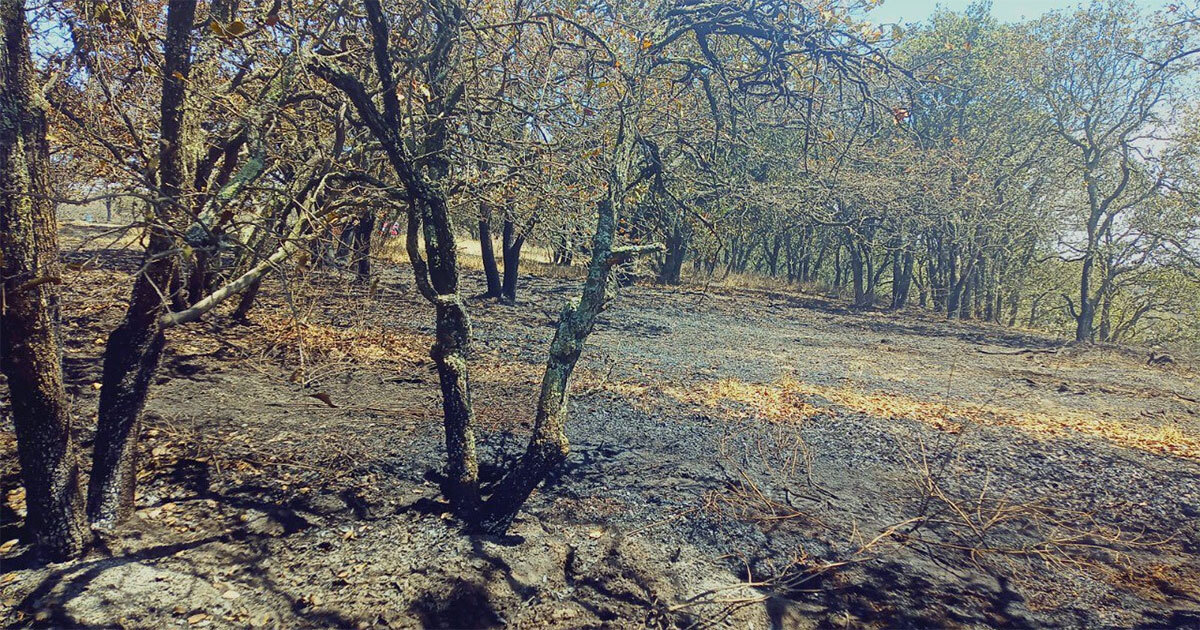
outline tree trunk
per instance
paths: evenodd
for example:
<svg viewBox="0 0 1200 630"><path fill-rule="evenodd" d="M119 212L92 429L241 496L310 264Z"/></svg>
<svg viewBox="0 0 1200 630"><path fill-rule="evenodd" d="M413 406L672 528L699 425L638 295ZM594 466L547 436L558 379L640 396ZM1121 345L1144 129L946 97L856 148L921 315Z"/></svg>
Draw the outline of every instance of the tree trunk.
<svg viewBox="0 0 1200 630"><path fill-rule="evenodd" d="M79 476L77 451L71 432L71 417L63 380L59 320L61 273L54 205L48 198L49 146L46 137L48 124L31 62L24 4L21 0L0 0L0 21L4 30L4 45L0 52L0 243L3 302L0 312L0 367L7 378L22 481L26 490L26 528L40 553L55 561L80 556L90 544L91 536L86 526Z"/></svg>
<svg viewBox="0 0 1200 630"><path fill-rule="evenodd" d="M1014 286L1009 293L1009 315L1006 324L1009 327L1015 327L1022 297L1022 293L1019 286Z"/></svg>
<svg viewBox="0 0 1200 630"><path fill-rule="evenodd" d="M828 251L828 244L822 243L815 261L811 265L805 275L805 281L809 283L815 283L819 281L820 277L820 271L824 264Z"/></svg>
<svg viewBox="0 0 1200 630"><path fill-rule="evenodd" d="M670 236L667 240L665 257L659 272L659 282L663 284L679 285L683 263L687 251L688 241L680 220L676 219Z"/></svg>
<svg viewBox="0 0 1200 630"><path fill-rule="evenodd" d="M490 224L492 211L490 205L486 203L481 203L478 233L481 249L481 256L486 279L487 289L483 297L488 298L499 298L501 294L501 281L490 230Z"/></svg>
<svg viewBox="0 0 1200 630"><path fill-rule="evenodd" d="M1075 340L1078 342L1091 341L1094 337L1094 329L1093 324L1096 310L1094 302L1090 299L1085 299L1080 305L1076 317L1077 326L1076 327Z"/></svg>
<svg viewBox="0 0 1200 630"><path fill-rule="evenodd" d="M245 289L240 298L237 306L232 316L234 320L245 322L248 318L248 314L254 305L261 286L261 277L253 281L249 287Z"/></svg>
<svg viewBox="0 0 1200 630"><path fill-rule="evenodd" d="M947 310L946 314L948 318L962 317L970 318L972 281L975 279L978 256L972 255L956 280L954 273L957 265L952 262L950 269L951 274L950 293L947 299Z"/></svg>
<svg viewBox="0 0 1200 630"><path fill-rule="evenodd" d="M1091 277L1095 265L1099 240L1099 224L1101 216L1098 187L1095 175L1095 161L1085 150L1085 160L1088 166L1084 176L1091 212L1086 226L1087 242L1080 277L1080 302L1078 310L1075 314L1077 324L1075 338L1076 343L1094 340L1094 320L1098 300L1092 298Z"/></svg>
<svg viewBox="0 0 1200 630"><path fill-rule="evenodd" d="M975 273L973 272L963 275L961 279L962 283L962 289L959 298L959 303L958 318L965 320L973 319L972 308L974 295L975 281Z"/></svg>
<svg viewBox="0 0 1200 630"><path fill-rule="evenodd" d="M928 252L928 258L926 268L928 301L932 306L935 313L940 313L944 312L945 306L944 300L946 293L939 291L940 285L940 269L941 254L940 249L931 245Z"/></svg>
<svg viewBox="0 0 1200 630"><path fill-rule="evenodd" d="M371 210L367 210L360 217L354 231L354 257L356 276L356 282L369 285L371 277L371 265L370 261L371 249L371 240L375 222L375 215Z"/></svg>
<svg viewBox="0 0 1200 630"><path fill-rule="evenodd" d="M1111 336L1111 321L1112 299L1111 291L1106 291L1101 298L1100 309L1099 308L1100 320L1098 334L1100 341L1106 342L1112 341Z"/></svg>
<svg viewBox="0 0 1200 630"><path fill-rule="evenodd" d="M345 261L350 259L350 254L355 236L355 232L351 221L347 220L342 228L337 240L337 247L333 258L339 261Z"/></svg>
<svg viewBox="0 0 1200 630"><path fill-rule="evenodd" d="M169 284L176 265L175 258L168 253L175 247L171 226L181 229L186 210L181 198L185 175L184 158L181 145L186 81L190 68L190 32L196 9L196 0L176 0L168 4L161 107L160 196L165 200L156 207L157 217L151 227L143 270L135 280L128 309L121 324L110 334L105 352L93 470L88 493L88 514L94 525L107 528L117 525L133 511L137 469L136 448L140 416L150 385L158 366L165 341L159 318L163 305L158 291Z"/></svg>
<svg viewBox="0 0 1200 630"><path fill-rule="evenodd" d="M187 293L188 293L183 276L183 271L178 264L173 271L169 285L169 294L170 308L175 311L181 311L187 309L190 305Z"/></svg>
<svg viewBox="0 0 1200 630"><path fill-rule="evenodd" d="M516 302L516 293L519 274L520 252L525 240L525 234L519 236L515 235L515 223L510 219L506 219L503 226L502 251L504 269L501 296L502 301L512 304Z"/></svg>
<svg viewBox="0 0 1200 630"><path fill-rule="evenodd" d="M448 176L449 166L445 161L448 115L462 91L462 85L448 85L450 73L440 72L428 83L434 97L427 102L427 113L435 122L427 126L418 159L412 156L396 134L400 126L400 110L388 41L388 21L378 0L364 0L364 7L371 27L375 68L384 88L380 95L384 109L380 111L363 85L354 76L316 58L309 67L348 96L385 151L392 168L411 199L406 245L419 291L437 310L436 339L430 353L437 365L442 392L447 451L446 493L457 515L478 530L502 533L534 487L566 457L566 437L562 430L566 412L567 383L582 347L606 298L609 270L633 251L616 252L611 248L615 232L615 215L629 185L636 135L621 125L617 134L615 167L610 172L606 200L600 204L588 277L580 303L565 308L547 364L534 432L525 456L497 486L485 512L481 512L469 379L470 323L458 293L457 254L452 223L440 182ZM454 49L462 16L461 7L452 0L428 3L441 23L430 64L444 64ZM418 247L418 230L424 230L425 259ZM625 95L622 112L632 108L632 97Z"/></svg>
<svg viewBox="0 0 1200 630"><path fill-rule="evenodd" d="M844 281L843 266L841 263L841 247L840 244L834 246L834 271L833 288L834 292L840 294L844 286Z"/></svg>
<svg viewBox="0 0 1200 630"><path fill-rule="evenodd" d="M188 280L188 287L187 304L192 306L206 295L211 284L213 260L209 253L201 249L196 249L192 258L193 265Z"/></svg>
<svg viewBox="0 0 1200 630"><path fill-rule="evenodd" d="M552 472L564 462L569 453L569 442L565 433L570 377L606 300L611 267L627 259L614 252L616 205L620 204L625 186L619 174L610 174L608 195L599 205L597 222L588 274L580 300L564 307L552 342L541 386L533 434L526 451L515 467L508 472L496 486L477 525L480 531L495 534L504 533L534 489Z"/></svg>
<svg viewBox="0 0 1200 630"><path fill-rule="evenodd" d="M846 245L850 255L850 266L854 295L854 306L859 307L870 306L873 296L869 290L867 284L870 280L870 270L866 268L866 264L860 244L851 242Z"/></svg>
<svg viewBox="0 0 1200 630"><path fill-rule="evenodd" d="M895 253L892 260L893 270L892 299L891 309L902 309L908 302L912 281L914 262L913 254L908 251Z"/></svg>
<svg viewBox="0 0 1200 630"><path fill-rule="evenodd" d="M770 247L768 247L764 239L763 247L769 276L773 278L777 277L780 258L781 248L783 244L782 235L778 233L773 236Z"/></svg>

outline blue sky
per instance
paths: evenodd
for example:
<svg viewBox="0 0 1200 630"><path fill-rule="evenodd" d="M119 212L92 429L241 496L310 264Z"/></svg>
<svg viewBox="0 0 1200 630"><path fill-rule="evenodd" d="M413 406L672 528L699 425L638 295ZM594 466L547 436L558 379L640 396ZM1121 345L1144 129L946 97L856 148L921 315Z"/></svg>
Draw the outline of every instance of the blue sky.
<svg viewBox="0 0 1200 630"><path fill-rule="evenodd" d="M973 0L884 0L883 4L868 14L869 19L876 23L913 22L921 21L930 15L938 5L957 11L962 10L971 4ZM1034 18L1049 10L1074 6L1079 4L1079 0L994 0L991 13L998 19L1004 21L1018 21L1023 18ZM1148 10L1156 10L1168 4L1168 0L1135 0L1135 4Z"/></svg>

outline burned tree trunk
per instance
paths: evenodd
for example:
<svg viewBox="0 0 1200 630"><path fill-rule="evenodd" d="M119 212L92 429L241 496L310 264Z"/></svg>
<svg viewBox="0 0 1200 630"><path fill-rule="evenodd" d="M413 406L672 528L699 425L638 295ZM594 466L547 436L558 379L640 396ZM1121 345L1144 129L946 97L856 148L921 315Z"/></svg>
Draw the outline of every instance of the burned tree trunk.
<svg viewBox="0 0 1200 630"><path fill-rule="evenodd" d="M525 241L525 234L516 235L515 223L512 219L506 218L503 228L502 239L502 250L504 268L501 292L501 299L510 304L515 303L516 299L517 284L519 275L520 253Z"/></svg>
<svg viewBox="0 0 1200 630"><path fill-rule="evenodd" d="M564 310L547 365L534 432L525 456L500 483L485 507L481 502L469 373L471 325L458 291L458 267L453 228L441 182L450 171L445 156L449 121L464 91L444 70L455 47L463 15L461 7L453 0L435 0L429 5L440 25L423 68L433 97L426 104L425 115L430 121L417 155L413 155L397 135L401 116L389 44L389 26L378 0L365 0L364 4L371 31L376 72L382 84L382 111L376 106L369 91L353 74L339 70L332 61L316 56L310 66L316 74L344 93L381 145L410 202L406 243L418 290L436 309L436 337L430 353L437 366L441 388L447 454L445 491L455 513L473 528L489 532L504 531L531 491L566 457L567 445L563 429L566 413L567 382L597 315L605 304L610 268L640 251L658 251L657 247L612 248L618 208L623 206L636 150L634 135L624 124L619 132L606 200L600 204L588 278L579 304ZM519 255L519 237L513 238L513 255ZM420 251L418 236L424 236L425 252Z"/></svg>
<svg viewBox="0 0 1200 630"><path fill-rule="evenodd" d="M870 268L869 252L864 245L855 241L853 235L849 235L846 247L850 255L850 267L854 296L854 307L868 307L873 304L874 298L873 274Z"/></svg>
<svg viewBox="0 0 1200 630"><path fill-rule="evenodd" d="M659 245L614 248L618 210L622 205L633 146L632 139L618 136L617 164L609 174L608 195L598 204L597 224L592 243L592 256L581 298L564 307L552 342L540 390L533 434L523 456L495 487L475 527L480 531L496 534L504 533L534 489L552 472L564 462L569 453L569 443L565 433L570 378L598 315L603 309L610 290L609 283L612 268L639 254L663 250Z"/></svg>
<svg viewBox="0 0 1200 630"><path fill-rule="evenodd" d="M502 291L501 280L495 254L490 225L492 213L491 206L485 202L481 203L478 230L478 236L481 248L481 257L486 279L487 288L483 298L500 298Z"/></svg>
<svg viewBox="0 0 1200 630"><path fill-rule="evenodd" d="M904 308L908 302L913 279L914 257L911 251L905 250L901 252L896 252L892 260L893 279L892 284L892 299L891 308L894 310Z"/></svg>
<svg viewBox="0 0 1200 630"><path fill-rule="evenodd" d="M334 257L338 262L343 262L349 259L355 233L353 226L353 220L347 220L341 229L341 231L337 238L337 245Z"/></svg>
<svg viewBox="0 0 1200 630"><path fill-rule="evenodd" d="M214 263L212 256L207 252L201 249L196 249L193 254L191 270L187 282L187 303L190 307L200 300L207 292L212 283L212 270Z"/></svg>
<svg viewBox="0 0 1200 630"><path fill-rule="evenodd" d="M168 286L176 269L175 257L169 253L175 248L172 225L187 215L181 197L185 176L182 136L186 78L190 69L190 32L196 9L196 0L175 0L168 5L161 107L159 171L160 198L151 226L143 269L136 277L128 308L122 322L109 336L104 357L103 375L93 470L88 493L88 515L93 523L102 527L114 527L132 512L137 471L136 448L140 416L150 385L158 366L165 341L159 318L163 308L160 292Z"/></svg>
<svg viewBox="0 0 1200 630"><path fill-rule="evenodd" d="M26 527L39 551L54 560L76 557L86 551L92 537L85 524L76 447L71 434L71 418L63 380L59 319L61 274L54 206L47 196L49 157L46 116L31 62L24 4L21 0L0 0L0 20L5 34L0 54L0 273L3 279L0 304L0 367L8 380L22 481L26 490Z"/></svg>
<svg viewBox="0 0 1200 630"><path fill-rule="evenodd" d="M676 218L673 222L672 231L666 242L665 258L659 271L659 282L663 284L676 285L680 284L683 262L686 255L690 236L685 230L682 219Z"/></svg>
<svg viewBox="0 0 1200 630"><path fill-rule="evenodd" d="M455 85L443 68L457 40L462 16L461 6L451 0L430 3L441 26L435 36L434 54L426 61L427 81L435 97L427 103L425 114L430 121L420 151L421 158L411 156L396 133L400 126L400 104L396 94L397 82L389 49L390 34L387 19L378 0L365 0L364 5L371 30L375 68L384 88L382 95L383 112L378 109L361 81L318 57L309 65L315 73L345 94L380 144L410 200L406 244L418 290L436 309L436 336L430 353L437 367L442 393L447 455L445 491L457 515L469 523L475 519L479 504L478 473L469 380L470 322L458 292L457 248L446 200L441 190L435 185L450 170L443 151L448 133L447 120L464 92L461 84ZM424 236L425 253L420 252L418 236Z"/></svg>
<svg viewBox="0 0 1200 630"><path fill-rule="evenodd" d="M370 255L371 251L371 239L375 223L375 214L368 209L360 216L354 231L354 255L356 282L363 284L369 284L371 275Z"/></svg>

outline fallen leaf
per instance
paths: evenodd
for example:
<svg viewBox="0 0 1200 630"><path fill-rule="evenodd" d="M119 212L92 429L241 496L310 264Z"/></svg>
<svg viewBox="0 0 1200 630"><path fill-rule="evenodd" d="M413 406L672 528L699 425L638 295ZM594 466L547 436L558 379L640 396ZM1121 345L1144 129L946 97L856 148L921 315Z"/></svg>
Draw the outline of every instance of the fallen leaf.
<svg viewBox="0 0 1200 630"><path fill-rule="evenodd" d="M18 539L12 539L0 545L0 554L6 553L13 549L18 543Z"/></svg>
<svg viewBox="0 0 1200 630"><path fill-rule="evenodd" d="M197 613L188 617L187 621L189 625L194 625L208 619L208 615L204 613Z"/></svg>

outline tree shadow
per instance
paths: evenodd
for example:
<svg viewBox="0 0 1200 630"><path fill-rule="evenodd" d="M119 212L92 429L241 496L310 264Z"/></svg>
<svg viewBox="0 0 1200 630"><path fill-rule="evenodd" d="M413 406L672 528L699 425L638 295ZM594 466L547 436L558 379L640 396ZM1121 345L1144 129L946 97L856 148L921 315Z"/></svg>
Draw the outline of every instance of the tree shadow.
<svg viewBox="0 0 1200 630"><path fill-rule="evenodd" d="M427 593L414 603L412 610L418 617L423 628L476 629L502 627L502 621L492 603L484 585L476 582L458 579L445 595L431 593Z"/></svg>
<svg viewBox="0 0 1200 630"><path fill-rule="evenodd" d="M159 561L168 561L161 568L208 582L214 578L211 568L197 567L198 561L179 557L185 552L220 543L236 545L206 549L202 562L207 565L258 567L271 557L267 544L272 539L285 538L311 527L311 521L298 511L266 498L269 489L243 485L231 493L215 493L196 485L195 479L182 482L198 490L194 496L174 499L178 503L199 500L213 500L225 506L260 512L280 527L267 532L250 531L251 523L191 541L158 545L115 554L101 539L92 553L82 560L54 567L21 599L16 608L35 618L37 627L81 627L69 612L69 602L79 597L106 571L136 563L158 566ZM239 587L272 596L285 604L307 627L356 627L361 619L347 616L336 610L320 609L283 588L264 570L251 570L238 575ZM14 561L5 563L6 571L43 566L30 551ZM177 474L190 476L205 463L194 462ZM116 533L126 541L136 541L127 525Z"/></svg>
<svg viewBox="0 0 1200 630"><path fill-rule="evenodd" d="M1063 346L1061 342L1054 340L1011 331L989 330L985 328L950 321L930 322L915 319L907 321L873 319L864 321L854 322L853 326L881 334L906 335L930 338L948 337L971 344L1000 346L1015 349L1051 349Z"/></svg>

